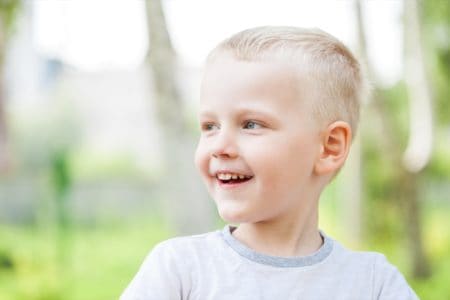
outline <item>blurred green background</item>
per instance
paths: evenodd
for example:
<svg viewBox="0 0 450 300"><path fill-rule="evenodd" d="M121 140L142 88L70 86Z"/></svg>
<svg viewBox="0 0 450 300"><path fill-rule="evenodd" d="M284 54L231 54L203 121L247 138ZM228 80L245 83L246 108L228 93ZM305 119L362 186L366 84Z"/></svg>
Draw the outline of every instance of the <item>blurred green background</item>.
<svg viewBox="0 0 450 300"><path fill-rule="evenodd" d="M374 93L363 109L360 128L347 165L322 196L320 225L323 230L353 249L380 251L401 270L421 299L450 299L450 109L450 4L447 0L363 1L234 1L129 0L125 1L41 0L0 0L0 299L117 299L137 271L145 256L156 243L173 236L206 232L223 227L193 165L193 153L198 132L195 112L204 56L218 41L239 30L256 25L290 25L322 28L343 40L367 65Z"/></svg>

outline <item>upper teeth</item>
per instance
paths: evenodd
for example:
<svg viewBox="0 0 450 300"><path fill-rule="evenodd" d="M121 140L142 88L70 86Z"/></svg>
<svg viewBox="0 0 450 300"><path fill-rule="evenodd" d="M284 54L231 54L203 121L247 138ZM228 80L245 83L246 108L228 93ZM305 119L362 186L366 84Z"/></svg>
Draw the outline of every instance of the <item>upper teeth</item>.
<svg viewBox="0 0 450 300"><path fill-rule="evenodd" d="M238 179L251 178L251 176L239 174L231 173L218 173L217 176L218 179L223 180Z"/></svg>

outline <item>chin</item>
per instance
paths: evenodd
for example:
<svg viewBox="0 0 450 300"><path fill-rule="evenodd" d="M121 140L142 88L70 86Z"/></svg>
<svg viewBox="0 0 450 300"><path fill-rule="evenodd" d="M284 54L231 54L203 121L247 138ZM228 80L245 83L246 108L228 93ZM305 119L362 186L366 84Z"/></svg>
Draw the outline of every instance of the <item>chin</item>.
<svg viewBox="0 0 450 300"><path fill-rule="evenodd" d="M218 212L221 218L228 223L233 223L235 224L240 223L244 223L248 222L248 219L246 215L241 212L234 212L227 210L222 209L218 209Z"/></svg>

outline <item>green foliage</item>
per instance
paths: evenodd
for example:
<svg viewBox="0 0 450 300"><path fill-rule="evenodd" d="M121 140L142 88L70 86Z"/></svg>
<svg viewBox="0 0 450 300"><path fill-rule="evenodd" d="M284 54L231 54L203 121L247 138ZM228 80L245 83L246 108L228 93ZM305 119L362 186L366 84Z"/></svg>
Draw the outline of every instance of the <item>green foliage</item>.
<svg viewBox="0 0 450 300"><path fill-rule="evenodd" d="M70 172L67 159L67 153L64 151L58 151L53 158L51 166L53 177L54 186L56 191L58 195L64 195L70 186L72 181L70 176Z"/></svg>
<svg viewBox="0 0 450 300"><path fill-rule="evenodd" d="M16 157L20 158L18 165L19 171L25 173L33 173L51 169L55 162L62 153L70 157L72 151L77 150L81 135L80 129L79 116L73 106L68 99L62 98L56 100L52 103L45 105L29 107L25 109L16 111L11 115L11 119L9 124L11 133L11 143Z"/></svg>
<svg viewBox="0 0 450 300"><path fill-rule="evenodd" d="M439 181L450 181L450 141L447 141L448 137L445 136L445 133L441 134L436 134L436 140L437 147L436 147L430 162L425 171L427 175L432 179Z"/></svg>
<svg viewBox="0 0 450 300"><path fill-rule="evenodd" d="M19 0L0 0L0 17L1 27L3 27L4 33L4 34L8 35L11 30L12 29L18 12L20 8L21 1Z"/></svg>
<svg viewBox="0 0 450 300"><path fill-rule="evenodd" d="M118 226L111 223L93 228L77 227L73 233L72 246L67 264L62 265L58 257L57 242L52 231L26 227L0 226L0 285L0 300L13 300L64 299L70 300L83 299L88 300L117 299L137 271L145 256L155 243L164 239L171 235L167 228L161 225L157 217L147 219L132 223L122 223ZM4 266L5 260L8 266Z"/></svg>
<svg viewBox="0 0 450 300"><path fill-rule="evenodd" d="M426 56L425 58L427 63L429 78L433 91L433 95L435 102L435 113L439 124L450 124L449 98L450 92L450 6L448 1L425 0L427 1L421 1L422 7L423 37Z"/></svg>
<svg viewBox="0 0 450 300"><path fill-rule="evenodd" d="M391 134L395 135L395 140L400 148L406 147L407 141L409 134L409 125L410 121L409 102L408 95L406 86L404 81L399 81L399 83L388 89L381 90L379 91L388 109L388 111L393 118L391 118L391 122L392 128L387 129L392 132Z"/></svg>
<svg viewBox="0 0 450 300"><path fill-rule="evenodd" d="M426 246L427 253L430 258L431 265L433 272L431 277L426 280L411 280L410 282L421 299L450 299L450 287L446 282L450 276L450 252L447 250L450 249L450 237L447 228L450 228L450 220L448 216L450 212L450 205L436 205L436 203L429 203L424 209L424 225L423 229L424 237L424 242Z"/></svg>
<svg viewBox="0 0 450 300"><path fill-rule="evenodd" d="M153 166L153 168L145 168L139 165L134 157L129 153L114 153L107 154L92 150L86 149L79 149L76 153L72 153L69 159L69 163L72 171L73 177L82 181L103 180L120 179L128 181L147 182L152 181L156 181L160 174L159 166Z"/></svg>
<svg viewBox="0 0 450 300"><path fill-rule="evenodd" d="M398 217L402 215L397 193L398 189L398 171L401 167L400 155L407 142L409 122L409 114L406 108L408 104L405 84L401 82L387 90L377 90L375 100L381 103L372 103L371 110L365 116L362 137L362 173L364 185L364 200L363 215L366 216L363 224L367 242L371 245L386 243L398 244L395 238L402 235L402 227ZM375 112L377 104L384 107L385 115ZM373 126L377 116L382 115L377 126ZM395 145L391 144L390 138L394 139ZM384 129L381 124L390 127ZM390 149L393 145L396 149Z"/></svg>

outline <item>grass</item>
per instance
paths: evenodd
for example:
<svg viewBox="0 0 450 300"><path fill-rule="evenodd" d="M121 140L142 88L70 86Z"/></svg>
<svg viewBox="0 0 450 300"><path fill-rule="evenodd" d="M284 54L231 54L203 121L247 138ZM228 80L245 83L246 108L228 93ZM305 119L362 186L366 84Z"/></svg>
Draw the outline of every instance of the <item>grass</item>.
<svg viewBox="0 0 450 300"><path fill-rule="evenodd" d="M0 226L0 299L5 300L34 299L38 300L65 299L79 299L88 300L117 299L134 275L148 251L159 241L169 237L171 233L158 222L147 221L139 223L135 222L124 226L112 225L97 226L93 228L76 228L61 242L56 238L55 231L49 230L39 230L28 227Z"/></svg>

